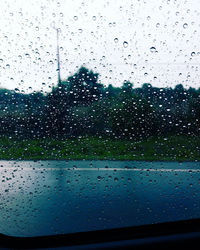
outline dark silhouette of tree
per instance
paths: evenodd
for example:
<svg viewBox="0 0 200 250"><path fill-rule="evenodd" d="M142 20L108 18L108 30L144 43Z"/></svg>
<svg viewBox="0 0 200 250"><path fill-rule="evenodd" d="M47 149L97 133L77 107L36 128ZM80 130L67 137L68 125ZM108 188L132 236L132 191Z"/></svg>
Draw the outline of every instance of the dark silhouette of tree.
<svg viewBox="0 0 200 250"><path fill-rule="evenodd" d="M126 98L130 98L132 96L133 92L133 84L131 82L127 81L126 80L123 84L122 89L122 94L120 94Z"/></svg>
<svg viewBox="0 0 200 250"><path fill-rule="evenodd" d="M110 98L114 98L118 97L120 92L121 92L121 88L119 87L115 87L111 84L110 83L106 89L105 87L104 96L105 97Z"/></svg>
<svg viewBox="0 0 200 250"><path fill-rule="evenodd" d="M88 68L82 67L81 67L78 72L71 76L67 79L67 89L69 96L69 101L71 106L83 105L86 106L91 104L92 103L101 99L103 94L103 85L99 83L98 82L98 78L99 74L87 69Z"/></svg>
<svg viewBox="0 0 200 250"><path fill-rule="evenodd" d="M107 88L98 82L98 74L82 66L77 72L69 77L64 81L60 81L58 85L51 90L53 91L45 96L40 92L28 94L20 93L19 90L12 90L0 89L0 132L1 136L11 136L37 138L42 137L63 138L71 136L88 135L108 135L112 137L123 138L146 138L150 136L157 136L176 135L181 134L186 135L191 134L200 136L200 89L189 88L185 89L181 83L172 88L164 88L154 87L150 84L146 83L140 88L133 88L133 84L126 80L121 87L115 87L110 84Z"/></svg>

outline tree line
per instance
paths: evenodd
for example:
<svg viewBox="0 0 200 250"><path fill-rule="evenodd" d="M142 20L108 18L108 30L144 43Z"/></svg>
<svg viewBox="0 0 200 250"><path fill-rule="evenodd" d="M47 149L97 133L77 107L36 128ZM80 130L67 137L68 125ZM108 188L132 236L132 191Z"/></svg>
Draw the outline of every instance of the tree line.
<svg viewBox="0 0 200 250"><path fill-rule="evenodd" d="M158 88L146 83L140 88L134 88L131 82L125 81L121 87L115 87L111 84L106 87L98 81L99 74L82 66L75 74L62 81L46 95L39 92L28 94L24 94L14 91L4 89L0 89L0 136L15 136L25 138L56 138L61 139L70 137L87 136L108 136L114 138L139 139L144 139L152 136L181 135L199 135L200 131L200 89L191 88L185 89L181 84L177 85L173 88Z"/></svg>

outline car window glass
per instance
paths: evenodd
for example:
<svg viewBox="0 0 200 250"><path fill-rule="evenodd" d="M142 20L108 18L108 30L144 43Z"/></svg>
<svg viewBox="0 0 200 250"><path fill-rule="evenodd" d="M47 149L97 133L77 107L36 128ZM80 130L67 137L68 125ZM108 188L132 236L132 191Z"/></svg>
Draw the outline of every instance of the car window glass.
<svg viewBox="0 0 200 250"><path fill-rule="evenodd" d="M200 56L199 39L199 10L200 4L198 0L189 1L168 0L151 1L111 0L67 1L63 0L25 1L2 0L0 12L0 176L0 233L17 236L32 236L79 232L148 224L196 218L200 216L199 202L200 112L199 61Z"/></svg>

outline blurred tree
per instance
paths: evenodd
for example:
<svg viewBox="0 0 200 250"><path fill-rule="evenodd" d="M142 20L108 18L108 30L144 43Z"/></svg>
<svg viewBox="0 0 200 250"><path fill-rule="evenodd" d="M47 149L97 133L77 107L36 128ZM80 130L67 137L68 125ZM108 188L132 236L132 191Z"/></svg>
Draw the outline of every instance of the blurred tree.
<svg viewBox="0 0 200 250"><path fill-rule="evenodd" d="M97 101L101 99L103 95L103 91L104 89L102 84L98 83L98 78L99 74L87 69L88 68L82 67L81 67L78 72L71 76L67 79L67 89L70 105L73 106L81 105L85 106L89 105L95 101Z"/></svg>
<svg viewBox="0 0 200 250"><path fill-rule="evenodd" d="M111 112L110 117L112 121L112 132L113 132L115 136L120 137L135 138L134 137L146 138L155 133L156 128L156 124L155 113L153 109L145 99L142 99L138 97L134 97L134 98L127 99L127 101L126 102L122 102L112 109Z"/></svg>
<svg viewBox="0 0 200 250"><path fill-rule="evenodd" d="M132 96L133 92L133 84L131 82L127 81L126 80L123 84L122 89L122 96L126 97L127 99L127 97L130 98Z"/></svg>

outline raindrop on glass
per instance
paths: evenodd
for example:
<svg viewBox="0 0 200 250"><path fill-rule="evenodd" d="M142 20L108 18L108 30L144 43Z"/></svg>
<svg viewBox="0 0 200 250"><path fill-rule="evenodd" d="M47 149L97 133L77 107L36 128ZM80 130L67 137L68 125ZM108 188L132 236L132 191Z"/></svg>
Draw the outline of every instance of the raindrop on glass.
<svg viewBox="0 0 200 250"><path fill-rule="evenodd" d="M186 23L185 24L184 22L183 27L185 30L188 26L188 24Z"/></svg>
<svg viewBox="0 0 200 250"><path fill-rule="evenodd" d="M116 43L118 43L118 38L115 38L114 41Z"/></svg>
<svg viewBox="0 0 200 250"><path fill-rule="evenodd" d="M150 50L153 54L154 53L156 52L156 48L155 47L151 47Z"/></svg>
<svg viewBox="0 0 200 250"><path fill-rule="evenodd" d="M123 43L123 47L126 48L128 47L128 42L124 41Z"/></svg>

